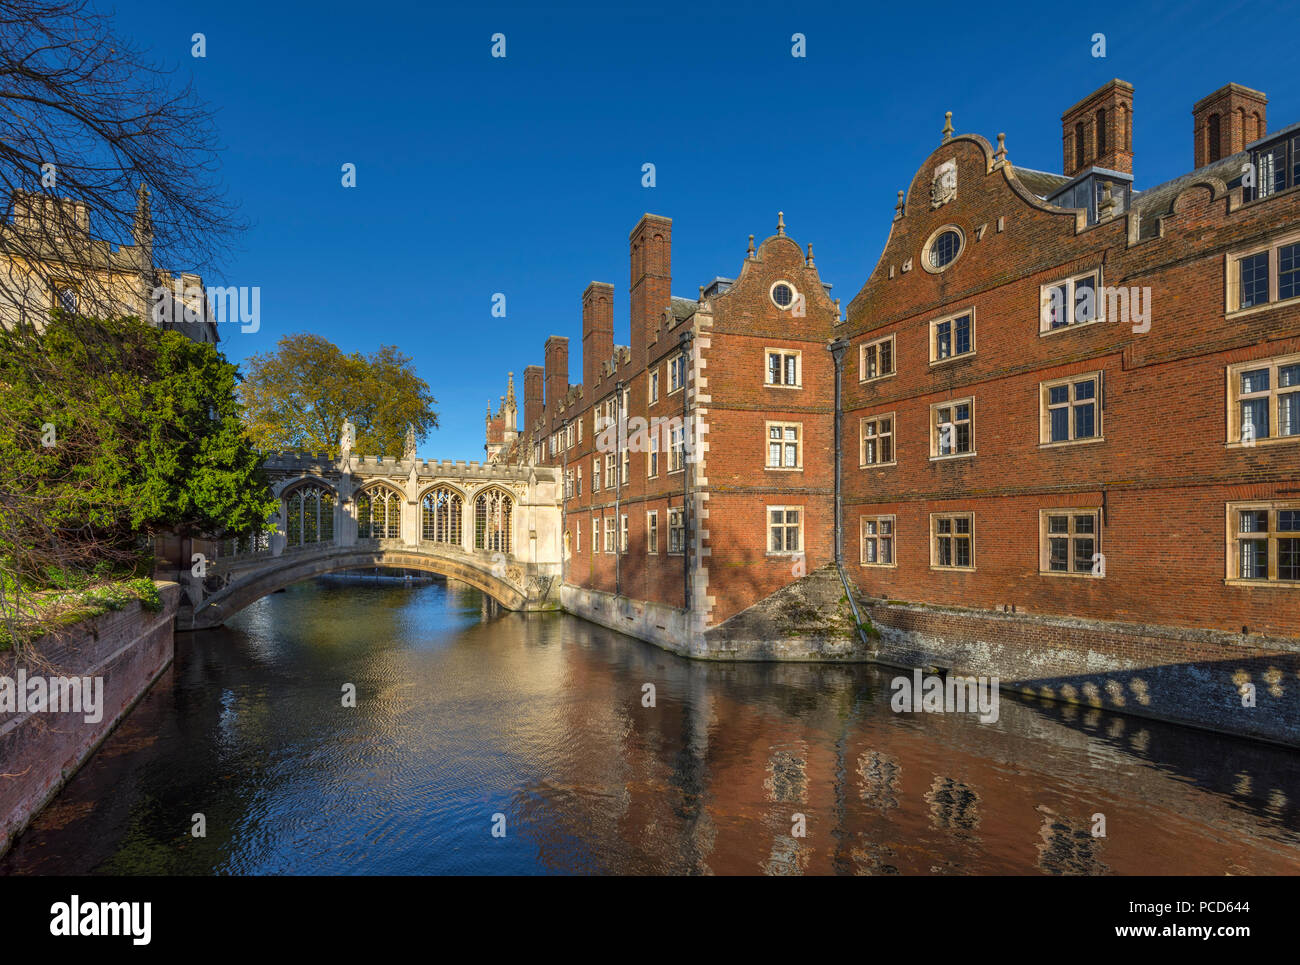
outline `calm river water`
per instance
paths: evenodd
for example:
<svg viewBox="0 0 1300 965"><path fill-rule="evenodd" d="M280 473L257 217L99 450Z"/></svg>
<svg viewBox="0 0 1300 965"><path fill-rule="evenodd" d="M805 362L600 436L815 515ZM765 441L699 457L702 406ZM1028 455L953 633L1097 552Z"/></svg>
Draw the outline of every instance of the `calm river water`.
<svg viewBox="0 0 1300 965"><path fill-rule="evenodd" d="M666 873L1025 874L1300 873L1300 753L1133 718L1003 697L999 722L984 725L971 715L894 714L889 705L891 671L867 666L719 665L685 661L641 642L563 615L495 614L480 593L457 583L408 587L304 583L256 603L221 630L178 637L176 662L0 863L0 873L203 874ZM343 707L343 685L356 685L356 707ZM206 837L192 836L195 814L204 815ZM655 685L654 707L642 706L646 683ZM1095 815L1104 815L1105 837L1094 836Z"/></svg>

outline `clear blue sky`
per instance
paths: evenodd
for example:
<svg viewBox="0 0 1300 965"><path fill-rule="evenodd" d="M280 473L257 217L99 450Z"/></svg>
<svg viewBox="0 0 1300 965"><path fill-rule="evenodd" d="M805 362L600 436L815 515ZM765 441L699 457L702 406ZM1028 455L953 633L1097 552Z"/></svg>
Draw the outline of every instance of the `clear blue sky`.
<svg viewBox="0 0 1300 965"><path fill-rule="evenodd" d="M1294 4L1168 2L1080 6L1000 4L641 3L617 12L598 4L291 3L241 0L131 0L117 8L120 30L194 78L201 95L219 109L227 188L253 226L215 282L262 287L262 330L248 335L226 326L222 346L233 361L272 348L282 334L313 331L354 352L394 342L411 355L436 396L442 427L421 443L422 456L481 459L484 409L504 392L506 371L515 371L522 405L522 368L543 362L543 340L552 333L570 337L570 380L581 381L581 292L592 279L616 284L615 341L627 342L628 232L645 210L674 218L674 293L694 297L700 284L738 272L749 234L773 234L779 209L796 241L813 243L820 272L847 305L873 267L887 236L897 194L938 141L946 109L958 133L1005 134L1012 163L1059 172L1061 112L1113 76L1135 84L1134 141L1137 188L1148 187L1192 168L1192 103L1231 80L1267 92L1270 131L1300 119ZM357 188L340 186L342 163L357 164ZM207 58L190 57L190 36L206 34ZM507 294L507 318L490 317L494 292ZM507 35L507 58L489 56L495 32ZM807 36L807 58L790 56L795 31ZM644 162L657 165L657 187L640 186ZM1095 32L1107 35L1106 59L1090 56Z"/></svg>

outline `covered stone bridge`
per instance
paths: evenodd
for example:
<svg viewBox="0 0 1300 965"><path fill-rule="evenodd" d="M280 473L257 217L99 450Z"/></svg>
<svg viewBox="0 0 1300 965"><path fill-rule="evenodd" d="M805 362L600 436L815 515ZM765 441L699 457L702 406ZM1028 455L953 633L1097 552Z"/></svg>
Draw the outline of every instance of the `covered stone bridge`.
<svg viewBox="0 0 1300 965"><path fill-rule="evenodd" d="M184 630L214 627L259 598L307 578L334 571L379 567L415 569L457 579L477 587L511 610L558 609L561 572L561 485L556 468L422 460L411 453L401 459L355 456L346 450L336 459L323 454L277 454L265 464L280 505L274 532L257 540L193 543L188 572L182 567L179 577L185 591L177 625Z"/></svg>

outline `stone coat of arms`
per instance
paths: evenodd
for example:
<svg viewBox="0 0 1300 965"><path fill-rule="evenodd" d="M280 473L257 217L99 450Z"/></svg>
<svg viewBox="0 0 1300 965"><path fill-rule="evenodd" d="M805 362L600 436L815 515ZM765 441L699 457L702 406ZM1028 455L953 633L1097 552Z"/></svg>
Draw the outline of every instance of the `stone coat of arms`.
<svg viewBox="0 0 1300 965"><path fill-rule="evenodd" d="M944 162L937 166L934 172L931 189L931 208L937 208L955 198L957 193L957 167L955 158Z"/></svg>

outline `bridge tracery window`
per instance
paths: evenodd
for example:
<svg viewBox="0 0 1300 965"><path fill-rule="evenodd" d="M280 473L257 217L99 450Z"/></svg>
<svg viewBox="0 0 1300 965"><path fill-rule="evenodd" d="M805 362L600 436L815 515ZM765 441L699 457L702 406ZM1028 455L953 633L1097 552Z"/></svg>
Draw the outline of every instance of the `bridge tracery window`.
<svg viewBox="0 0 1300 965"><path fill-rule="evenodd" d="M317 485L305 485L295 489L285 498L285 529L287 545L291 547L315 543L332 541L334 537L334 517L335 495L330 489Z"/></svg>
<svg viewBox="0 0 1300 965"><path fill-rule="evenodd" d="M478 495L475 501L475 549L498 551L508 554L512 549L512 532L513 500L504 490L492 489Z"/></svg>
<svg viewBox="0 0 1300 965"><path fill-rule="evenodd" d="M441 486L423 495L422 504L422 539L430 541L461 546L463 529L462 522L463 500L459 493L449 487Z"/></svg>
<svg viewBox="0 0 1300 965"><path fill-rule="evenodd" d="M401 533L401 495L386 486L373 486L363 491L357 499L358 538L367 539L399 538Z"/></svg>

